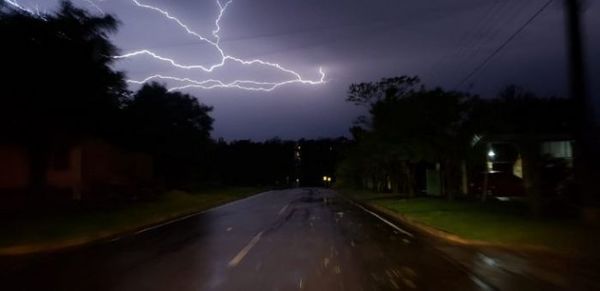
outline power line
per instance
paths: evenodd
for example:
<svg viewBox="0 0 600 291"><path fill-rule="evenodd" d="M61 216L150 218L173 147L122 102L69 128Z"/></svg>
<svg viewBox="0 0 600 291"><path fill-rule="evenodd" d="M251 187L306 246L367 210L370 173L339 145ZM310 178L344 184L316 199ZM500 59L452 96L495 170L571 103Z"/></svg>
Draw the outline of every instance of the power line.
<svg viewBox="0 0 600 291"><path fill-rule="evenodd" d="M487 44L492 43L498 43L495 41L500 33L499 26L497 27L495 26L490 28L482 38L481 42L476 43L467 59L471 59L476 57ZM500 25L504 24L506 26L508 25L510 20L516 18L518 19L520 14L519 13L520 10L527 5L526 1L522 1L518 0L515 4L508 6L505 14L508 16L507 19L502 22L498 21Z"/></svg>
<svg viewBox="0 0 600 291"><path fill-rule="evenodd" d="M501 1L499 5L496 10L492 11L492 13L486 17L488 21L476 26L480 30L475 30L471 36L471 40L462 47L460 51L457 52L456 56L460 57L464 57L470 52L474 49L481 45L481 43L489 41L489 36L497 27L504 16L507 12L511 12L510 7L511 1L507 0L508 1Z"/></svg>
<svg viewBox="0 0 600 291"><path fill-rule="evenodd" d="M497 30L498 23L511 11L506 11L508 3L512 1L509 0L505 1L495 1L478 22L470 26L474 28L472 31L466 31L461 39L457 42L456 47L453 51L439 58L436 63L431 66L427 71L431 74L435 74L439 66L450 60L456 61L459 58L464 60L471 51L469 59L475 56L475 51L479 52L480 48L491 41L489 35L492 31ZM494 38L497 33L494 33Z"/></svg>
<svg viewBox="0 0 600 291"><path fill-rule="evenodd" d="M486 58L485 58L483 62L477 66L459 82L455 88L456 89L460 88L462 85L477 73L492 59L513 40L520 33L540 15L554 0L549 0L538 10L520 27L511 35L495 50Z"/></svg>

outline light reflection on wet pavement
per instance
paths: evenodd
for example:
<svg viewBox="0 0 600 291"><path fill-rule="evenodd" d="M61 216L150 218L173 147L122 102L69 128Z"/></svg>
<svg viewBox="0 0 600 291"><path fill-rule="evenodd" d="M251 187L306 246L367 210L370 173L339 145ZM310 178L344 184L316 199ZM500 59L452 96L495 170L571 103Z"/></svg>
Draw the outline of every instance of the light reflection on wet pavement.
<svg viewBox="0 0 600 291"><path fill-rule="evenodd" d="M205 212L187 219L114 241L58 253L5 262L2 272L3 290L493 290L488 279L479 272L474 273L447 259L442 252L402 229L395 228L327 189L292 189L267 192ZM516 288L523 282L511 283L512 277L501 278L509 289ZM492 261L480 258L472 260L491 266Z"/></svg>

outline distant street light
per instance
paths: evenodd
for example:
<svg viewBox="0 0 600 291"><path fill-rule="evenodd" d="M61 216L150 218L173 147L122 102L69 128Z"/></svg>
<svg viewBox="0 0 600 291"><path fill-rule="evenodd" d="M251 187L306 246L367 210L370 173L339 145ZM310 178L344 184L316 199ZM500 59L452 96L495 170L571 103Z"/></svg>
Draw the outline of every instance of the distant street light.
<svg viewBox="0 0 600 291"><path fill-rule="evenodd" d="M496 154L491 148L488 153L488 157L491 159L493 159L496 155Z"/></svg>
<svg viewBox="0 0 600 291"><path fill-rule="evenodd" d="M332 180L332 178L328 176L323 176L322 179L325 185L330 185Z"/></svg>

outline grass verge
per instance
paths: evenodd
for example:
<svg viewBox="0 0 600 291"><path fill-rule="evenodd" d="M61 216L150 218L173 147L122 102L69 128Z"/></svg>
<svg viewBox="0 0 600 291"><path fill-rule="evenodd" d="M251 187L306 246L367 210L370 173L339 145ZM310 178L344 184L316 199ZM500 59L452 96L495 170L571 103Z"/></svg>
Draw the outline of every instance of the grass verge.
<svg viewBox="0 0 600 291"><path fill-rule="evenodd" d="M55 214L44 217L31 218L5 222L0 233L0 249L21 249L17 246L27 245L40 247L32 247L28 249L43 249L45 246L75 245L137 229L144 226L158 223L187 214L204 210L258 193L265 189L249 188L230 188L191 193L176 191L169 192L154 201L135 204L130 207L105 211L92 211L81 213L72 213L60 215Z"/></svg>
<svg viewBox="0 0 600 291"><path fill-rule="evenodd" d="M495 201L486 203L471 201L450 201L434 198L420 198L406 199L383 197L366 192L354 191L347 191L348 195L369 204L386 208L413 220L458 236L465 239L500 244L518 246L522 245L539 246L556 250L562 252L575 253L584 249L593 249L600 239L597 231L574 220L562 219L534 219L529 216L525 205Z"/></svg>

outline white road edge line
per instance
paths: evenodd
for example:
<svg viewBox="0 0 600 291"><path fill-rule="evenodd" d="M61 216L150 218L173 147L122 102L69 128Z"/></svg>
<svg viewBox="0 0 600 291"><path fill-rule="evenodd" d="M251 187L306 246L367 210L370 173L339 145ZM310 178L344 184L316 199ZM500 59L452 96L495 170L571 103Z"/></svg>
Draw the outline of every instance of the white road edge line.
<svg viewBox="0 0 600 291"><path fill-rule="evenodd" d="M400 232L411 237L412 238L414 238L414 235L411 233L399 227L388 220L373 212L367 209L361 205L351 201L351 203L368 213L376 217L377 218L390 226Z"/></svg>
<svg viewBox="0 0 600 291"><path fill-rule="evenodd" d="M494 290L493 288L481 280L476 276L472 274L468 276L477 286L485 290Z"/></svg>
<svg viewBox="0 0 600 291"><path fill-rule="evenodd" d="M255 236L254 236L250 242L241 250L240 251L228 264L229 267L234 267L238 265L244 258L253 247L257 244L261 237L263 233L262 231Z"/></svg>
<svg viewBox="0 0 600 291"><path fill-rule="evenodd" d="M272 192L274 191L267 191L261 193L227 203L219 206L202 211L195 213L190 214L176 219L167 221L150 227L139 230L133 233L133 235L138 235L145 232L149 231L171 224L205 213L219 209L225 207L231 206L243 201L251 200L252 199ZM112 239L111 242L119 240L120 238L128 236L128 234Z"/></svg>
<svg viewBox="0 0 600 291"><path fill-rule="evenodd" d="M289 205L289 203L285 205L278 213L279 216L283 214L287 209Z"/></svg>

